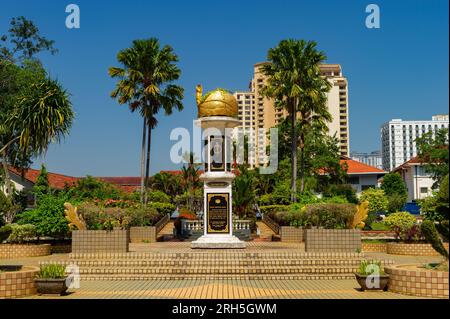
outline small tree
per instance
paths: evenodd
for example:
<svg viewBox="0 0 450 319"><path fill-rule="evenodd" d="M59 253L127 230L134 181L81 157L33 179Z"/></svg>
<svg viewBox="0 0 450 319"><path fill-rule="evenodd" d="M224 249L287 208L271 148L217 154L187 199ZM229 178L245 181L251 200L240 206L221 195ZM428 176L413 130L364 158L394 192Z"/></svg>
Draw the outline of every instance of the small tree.
<svg viewBox="0 0 450 319"><path fill-rule="evenodd" d="M448 252L443 245L443 244L434 224L435 223L430 220L426 220L422 222L421 226L421 230L428 243L430 243L435 250L440 254L447 260L448 260L449 256Z"/></svg>
<svg viewBox="0 0 450 319"><path fill-rule="evenodd" d="M50 187L48 177L48 173L44 164L43 166L42 164L40 172L33 187L33 192L37 198L50 193Z"/></svg>
<svg viewBox="0 0 450 319"><path fill-rule="evenodd" d="M361 202L366 201L370 202L369 203L369 213L386 212L387 210L388 204L388 200L383 190L381 189L370 188L366 190L365 190L361 193L360 200Z"/></svg>

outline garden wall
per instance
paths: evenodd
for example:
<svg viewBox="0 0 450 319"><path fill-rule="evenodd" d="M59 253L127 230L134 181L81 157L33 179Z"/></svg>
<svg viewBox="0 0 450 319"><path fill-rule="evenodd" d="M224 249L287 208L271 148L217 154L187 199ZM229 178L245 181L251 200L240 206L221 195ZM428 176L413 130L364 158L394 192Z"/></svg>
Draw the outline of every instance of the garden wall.
<svg viewBox="0 0 450 319"><path fill-rule="evenodd" d="M29 266L24 266L21 271L7 272L0 272L0 299L22 297L36 294L36 289L34 279L38 272L40 268Z"/></svg>
<svg viewBox="0 0 450 319"><path fill-rule="evenodd" d="M145 226L139 227L135 226L137 227L131 227L130 230L130 242L133 243L141 243L146 242L151 243L156 242L156 227L154 226Z"/></svg>
<svg viewBox="0 0 450 319"><path fill-rule="evenodd" d="M77 230L72 232L72 253L84 253L107 252L123 253L128 251L130 234L128 230L121 230L117 229L112 231L100 230Z"/></svg>
<svg viewBox="0 0 450 319"><path fill-rule="evenodd" d="M29 257L46 256L51 254L51 248L50 244L0 244L0 259L8 259L22 257Z"/></svg>
<svg viewBox="0 0 450 319"><path fill-rule="evenodd" d="M362 251L365 252L382 252L386 253L387 251L387 243L364 243L363 241L362 246Z"/></svg>
<svg viewBox="0 0 450 319"><path fill-rule="evenodd" d="M299 227L289 226L281 226L279 231L280 235L281 241L286 242L303 242L303 235L304 231L303 228Z"/></svg>
<svg viewBox="0 0 450 319"><path fill-rule="evenodd" d="M400 243L389 242L387 245L387 254L399 255L422 256L439 256L439 254L432 248L431 244L426 244L404 243ZM444 243L444 247L449 251L449 247L448 243Z"/></svg>
<svg viewBox="0 0 450 319"><path fill-rule="evenodd" d="M388 290L394 292L408 295L412 295L422 297L449 298L449 287L448 283L449 277L449 273L444 271L421 270L413 269L408 269L408 265L395 265L386 267L385 268L386 273L390 275Z"/></svg>
<svg viewBox="0 0 450 319"><path fill-rule="evenodd" d="M360 230L354 229L305 229L305 248L307 252L323 252L327 251L340 252L355 252L361 249L361 237Z"/></svg>

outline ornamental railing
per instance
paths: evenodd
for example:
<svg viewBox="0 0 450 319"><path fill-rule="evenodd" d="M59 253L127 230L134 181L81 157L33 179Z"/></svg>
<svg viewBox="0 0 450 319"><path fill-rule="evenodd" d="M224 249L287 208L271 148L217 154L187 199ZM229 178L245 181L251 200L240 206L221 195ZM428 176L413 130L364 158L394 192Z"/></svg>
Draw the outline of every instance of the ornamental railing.
<svg viewBox="0 0 450 319"><path fill-rule="evenodd" d="M156 230L156 234L158 234L170 220L170 214L167 214L159 220L155 225Z"/></svg>
<svg viewBox="0 0 450 319"><path fill-rule="evenodd" d="M280 226L275 221L265 214L263 214L262 219L262 220L274 233L278 235L280 231Z"/></svg>

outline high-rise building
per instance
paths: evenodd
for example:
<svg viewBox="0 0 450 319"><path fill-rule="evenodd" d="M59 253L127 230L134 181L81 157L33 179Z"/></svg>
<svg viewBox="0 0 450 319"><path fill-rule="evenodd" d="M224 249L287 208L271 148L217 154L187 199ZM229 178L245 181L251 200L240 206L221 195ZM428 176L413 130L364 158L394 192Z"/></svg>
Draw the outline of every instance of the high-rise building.
<svg viewBox="0 0 450 319"><path fill-rule="evenodd" d="M268 62L254 64L254 74L250 84L249 91L243 92L235 92L234 95L237 98L239 110L239 118L242 122L241 126L237 128L235 132L239 130L248 132L253 131L254 135L250 137L255 144L258 154L256 158L256 165L267 162L266 151L266 143L267 145L266 133L271 128L277 125L288 116L288 112L283 109L279 109L275 108L274 100L263 97L261 90L266 83L267 78L262 72L261 67ZM327 94L327 101L328 109L332 117L332 121L328 123L328 131L330 136L335 136L339 141L339 146L341 155L348 156L350 151L349 146L349 123L348 100L348 87L347 80L342 74L341 66L338 64L322 64L320 67L321 75L326 77L332 85L331 89Z"/></svg>
<svg viewBox="0 0 450 319"><path fill-rule="evenodd" d="M381 151L372 151L374 152L367 153L357 152L353 152L350 154L350 158L357 161L377 168L382 169L383 165L382 164L382 160Z"/></svg>
<svg viewBox="0 0 450 319"><path fill-rule="evenodd" d="M428 132L435 132L439 129L449 127L449 115L434 115L431 120L411 121L404 121L400 119L394 119L383 124L381 128L382 160L383 169L389 171L390 171L404 163L417 155L417 148L415 140L419 137Z"/></svg>

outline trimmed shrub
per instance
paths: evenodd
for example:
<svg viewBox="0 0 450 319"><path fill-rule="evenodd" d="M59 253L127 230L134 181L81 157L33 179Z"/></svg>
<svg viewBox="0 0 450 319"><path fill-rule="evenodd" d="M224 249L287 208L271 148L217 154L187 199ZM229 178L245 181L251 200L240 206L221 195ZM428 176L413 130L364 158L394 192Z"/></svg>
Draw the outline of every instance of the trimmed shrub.
<svg viewBox="0 0 450 319"><path fill-rule="evenodd" d="M379 189L370 188L365 190L361 193L360 200L360 202L367 201L369 202L369 212L375 213L380 212L387 212L388 200L383 190Z"/></svg>
<svg viewBox="0 0 450 319"><path fill-rule="evenodd" d="M16 224L12 224L11 226L11 230L12 230L7 240L8 242L13 243L19 243L19 244L23 243L28 240L34 239L36 236L36 228L35 226L30 224L20 225Z"/></svg>
<svg viewBox="0 0 450 319"><path fill-rule="evenodd" d="M146 205L148 206L146 207L154 209L159 213L163 215L171 214L175 209L176 208L174 204L169 203L165 203L155 202L154 203L150 203Z"/></svg>
<svg viewBox="0 0 450 319"><path fill-rule="evenodd" d="M416 240L420 239L420 229L416 223L416 218L408 212L397 212L390 215L386 217L384 221L387 226L396 233L397 238L401 239L403 241L407 241Z"/></svg>
<svg viewBox="0 0 450 319"><path fill-rule="evenodd" d="M12 229L11 225L6 225L2 227L0 227L0 243L1 243L6 240L7 240L10 235L12 231Z"/></svg>
<svg viewBox="0 0 450 319"><path fill-rule="evenodd" d="M148 208L131 209L127 210L127 213L130 218L129 226L152 226L156 224L156 223L164 216L155 209L150 207L146 207Z"/></svg>
<svg viewBox="0 0 450 319"><path fill-rule="evenodd" d="M153 191L148 193L148 198L149 202L154 203L156 202L161 203L170 203L171 201L169 196L163 192L161 191Z"/></svg>
<svg viewBox="0 0 450 319"><path fill-rule="evenodd" d="M448 260L449 256L449 254L443 245L435 226L433 221L428 220L426 220L422 222L421 227L422 232L424 236L428 243L430 243L435 250L444 257Z"/></svg>
<svg viewBox="0 0 450 319"><path fill-rule="evenodd" d="M291 224L294 226L319 227L327 229L345 229L351 220L352 221L356 211L356 206L353 204L312 204L305 207L305 208L296 213L292 212Z"/></svg>

